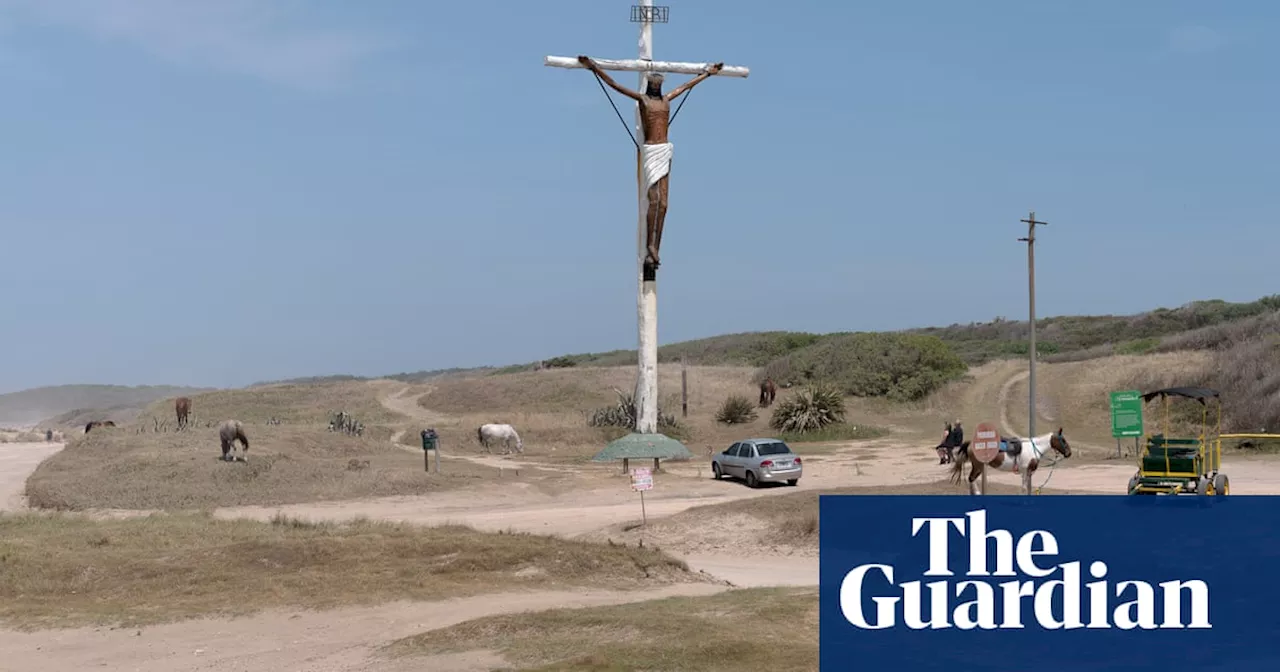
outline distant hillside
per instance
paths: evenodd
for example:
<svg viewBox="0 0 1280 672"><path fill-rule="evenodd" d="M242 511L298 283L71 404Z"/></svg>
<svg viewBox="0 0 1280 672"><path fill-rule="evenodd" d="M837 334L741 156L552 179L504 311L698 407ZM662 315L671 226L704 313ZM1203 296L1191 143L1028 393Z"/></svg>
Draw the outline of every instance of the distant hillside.
<svg viewBox="0 0 1280 672"><path fill-rule="evenodd" d="M1129 316L1060 316L1037 319L1038 352L1047 360L1068 360L1115 354L1138 354L1161 349L1161 342L1184 333L1280 312L1280 295L1271 295L1252 302L1234 303L1218 300L1197 301L1174 309L1162 308ZM684 357L687 363L702 365L733 365L763 367L780 358L817 345L829 339L847 337L851 332L820 334L801 332L772 331L729 334L664 345L659 350L659 362L675 362ZM905 330L901 333L937 336L970 366L996 359L1024 357L1028 354L1029 322L998 318L992 321ZM635 365L636 350L616 350L607 352L566 355L545 361L551 367ZM534 363L495 368L494 374L532 369Z"/></svg>
<svg viewBox="0 0 1280 672"><path fill-rule="evenodd" d="M32 424L79 409L111 409L115 413L126 412L130 408L139 409L156 400L171 396L197 393L210 388L164 386L69 385L36 388L0 395L0 424L11 425L25 425Z"/></svg>
<svg viewBox="0 0 1280 672"><path fill-rule="evenodd" d="M105 421L109 420L119 424L130 422L136 419L144 407L137 405L128 405L109 408L77 408L47 419L40 420L36 425L41 428L70 429L82 428L90 421Z"/></svg>
<svg viewBox="0 0 1280 672"><path fill-rule="evenodd" d="M408 372L379 376L359 376L343 374L304 377L258 382L247 387L287 384L291 385L332 383L350 381L363 381L385 379L395 380L408 383L419 383L438 378L483 373L493 370L493 367L458 368L454 368Z"/></svg>

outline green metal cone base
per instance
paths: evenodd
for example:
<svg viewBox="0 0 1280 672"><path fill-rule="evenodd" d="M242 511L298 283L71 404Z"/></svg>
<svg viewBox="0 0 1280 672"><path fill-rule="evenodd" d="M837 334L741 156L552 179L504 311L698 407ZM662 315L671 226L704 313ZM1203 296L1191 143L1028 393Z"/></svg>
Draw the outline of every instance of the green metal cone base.
<svg viewBox="0 0 1280 672"><path fill-rule="evenodd" d="M667 460L691 459L693 455L686 446L679 441L659 433L645 434L633 432L610 443L599 453L592 458L592 462L609 462L624 459L650 459L655 458Z"/></svg>

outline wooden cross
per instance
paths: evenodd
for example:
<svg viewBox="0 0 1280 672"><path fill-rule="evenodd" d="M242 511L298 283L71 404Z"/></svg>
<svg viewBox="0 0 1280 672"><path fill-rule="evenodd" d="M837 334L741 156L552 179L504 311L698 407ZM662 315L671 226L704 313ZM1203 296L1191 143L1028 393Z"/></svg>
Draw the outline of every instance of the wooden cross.
<svg viewBox="0 0 1280 672"><path fill-rule="evenodd" d="M651 266L646 274L648 197L642 161L642 151L638 145L636 155L639 211L637 257L639 284L637 302L638 326L638 374L635 398L636 412L636 433L657 434L658 408L657 359L657 312L656 277ZM640 4L632 6L632 20L640 23L639 58L632 60L591 59L600 70L640 72L638 92L647 90L649 73L665 73L701 75L712 65L708 63L653 61L652 56L652 25L655 21L666 22L667 7L654 7L651 0L641 0ZM545 56L543 65L551 67L581 69L586 67L575 57ZM714 75L744 78L749 75L749 68L727 65ZM637 102L635 136L640 145L645 141L640 106Z"/></svg>

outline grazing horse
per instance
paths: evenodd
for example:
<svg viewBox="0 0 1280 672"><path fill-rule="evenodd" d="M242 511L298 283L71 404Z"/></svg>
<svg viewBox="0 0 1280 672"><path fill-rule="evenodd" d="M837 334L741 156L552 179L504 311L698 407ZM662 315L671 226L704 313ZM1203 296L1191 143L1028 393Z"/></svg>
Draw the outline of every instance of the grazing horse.
<svg viewBox="0 0 1280 672"><path fill-rule="evenodd" d="M234 447L234 441L239 440L243 445L243 453L247 453L249 446L249 442L245 434L243 424L237 420L226 420L219 426L219 434L221 443L222 455L221 459L227 461L235 461L235 457L230 454ZM247 456L242 453L241 461L247 461Z"/></svg>
<svg viewBox="0 0 1280 672"><path fill-rule="evenodd" d="M768 407L773 403L776 396L777 387L771 377L767 377L760 383L759 390L759 406L764 407Z"/></svg>
<svg viewBox="0 0 1280 672"><path fill-rule="evenodd" d="M488 453L492 444L498 441L502 441L508 454L510 451L510 443L514 439L517 453L523 453L523 446L522 441L515 429L509 424L491 424L481 425L477 431L477 438Z"/></svg>
<svg viewBox="0 0 1280 672"><path fill-rule="evenodd" d="M175 410L177 418L177 426L179 430L186 427L191 407L191 399L187 397L179 397L175 402Z"/></svg>
<svg viewBox="0 0 1280 672"><path fill-rule="evenodd" d="M86 424L84 432L87 434L91 429L99 427L114 427L116 426L114 422L109 420L105 421L99 421L95 420Z"/></svg>
<svg viewBox="0 0 1280 672"><path fill-rule="evenodd" d="M1021 474L1022 486L1026 494L1032 495L1032 477L1046 451L1051 448L1066 458L1071 457L1071 449L1067 440L1063 434L1063 429L1059 428L1055 433L1038 436L1032 439L1001 437L1001 451L990 462L985 464L978 460L970 450L970 441L965 441L957 451L959 459L954 461L950 470L952 483L960 484L964 466L966 462L971 465L968 481L970 494L984 494L976 481L987 467L1000 471L1007 471Z"/></svg>

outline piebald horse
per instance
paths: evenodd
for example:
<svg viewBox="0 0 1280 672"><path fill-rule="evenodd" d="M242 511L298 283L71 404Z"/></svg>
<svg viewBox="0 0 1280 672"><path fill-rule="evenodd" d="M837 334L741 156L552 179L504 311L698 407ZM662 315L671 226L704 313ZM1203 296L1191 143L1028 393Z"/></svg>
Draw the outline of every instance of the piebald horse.
<svg viewBox="0 0 1280 672"><path fill-rule="evenodd" d="M523 446L522 441L515 429L510 424L490 424L481 425L477 430L478 440L488 453L492 444L501 441L504 445L507 453L509 453L511 441L515 440L516 452L523 453Z"/></svg>
<svg viewBox="0 0 1280 672"><path fill-rule="evenodd" d="M970 450L970 441L965 441L957 450L957 459L953 460L951 470L951 483L960 484L965 464L971 464L968 479L970 495L986 494L981 491L978 480L985 468L1021 474L1022 486L1028 496L1032 494L1032 477L1047 450L1051 448L1066 458L1071 457L1071 449L1062 428L1058 428L1057 432L1036 437L1032 439L1001 437L1001 451L990 462L985 464L978 460Z"/></svg>
<svg viewBox="0 0 1280 672"><path fill-rule="evenodd" d="M249 448L249 442L244 431L243 425L240 421L229 419L220 424L219 432L222 454L221 459L227 461L236 461L236 457L230 453L234 450L234 443L237 439L243 444L243 450L239 461L247 461L247 452Z"/></svg>

